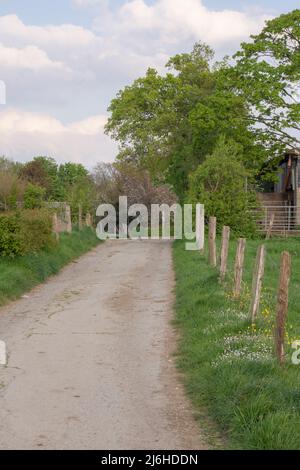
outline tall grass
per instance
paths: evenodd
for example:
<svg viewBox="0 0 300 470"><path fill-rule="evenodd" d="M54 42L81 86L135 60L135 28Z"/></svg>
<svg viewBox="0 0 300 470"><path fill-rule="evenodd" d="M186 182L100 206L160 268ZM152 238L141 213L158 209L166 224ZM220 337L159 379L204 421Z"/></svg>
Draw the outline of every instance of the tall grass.
<svg viewBox="0 0 300 470"><path fill-rule="evenodd" d="M99 242L93 230L89 228L85 228L81 231L75 231L71 234L61 234L59 244L51 248L45 249L35 254L30 254L13 258L5 257L0 257L0 306L19 297L25 292L42 282L50 276L57 273L62 267L74 259L96 246Z"/></svg>
<svg viewBox="0 0 300 470"><path fill-rule="evenodd" d="M178 366L184 371L187 390L195 406L200 410L205 408L217 424L227 440L226 447L244 449L300 449L300 366L291 365L292 350L288 343L293 339L300 339L300 243L298 239L278 240L267 241L266 274L260 315L255 325L251 325L248 319L249 291L257 246L261 241L248 241L246 250L244 295L241 301L235 301L231 296L232 279L230 273L225 286L218 284L218 272L207 265L206 256L202 257L199 253L185 251L183 242L174 242L174 260L177 280L176 295L176 323L182 334L178 355ZM293 260L288 325L287 350L287 363L282 369L277 365L273 349L272 329L275 317L276 291L279 275L280 252L284 250L290 251ZM229 266L232 274L236 244L233 240L230 247Z"/></svg>

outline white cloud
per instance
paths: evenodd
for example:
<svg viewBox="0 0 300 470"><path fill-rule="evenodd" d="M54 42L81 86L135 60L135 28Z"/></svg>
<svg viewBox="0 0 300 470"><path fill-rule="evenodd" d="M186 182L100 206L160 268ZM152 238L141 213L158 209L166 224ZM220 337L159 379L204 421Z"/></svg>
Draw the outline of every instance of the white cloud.
<svg viewBox="0 0 300 470"><path fill-rule="evenodd" d="M0 38L7 38L5 40L19 42L22 44L34 44L46 48L50 47L53 49L59 47L67 48L68 47L80 47L88 45L96 38L95 34L91 31L83 27L70 24L37 26L35 25L27 25L16 15L7 15L0 17Z"/></svg>
<svg viewBox="0 0 300 470"><path fill-rule="evenodd" d="M86 119L68 124L64 124L59 120L45 114L26 112L15 109L11 109L0 112L0 132L1 136L0 153L22 161L30 159L36 155L47 155L55 157L60 162L66 161L81 162L89 167L93 166L96 161L112 161L116 154L116 147L112 146L109 138L104 135L104 126L107 119L105 115L92 116Z"/></svg>
<svg viewBox="0 0 300 470"><path fill-rule="evenodd" d="M83 135L89 136L95 135L99 135L99 133L103 132L104 127L107 121L107 117L105 116L92 116L80 121L69 124L67 128L69 132L76 133Z"/></svg>
<svg viewBox="0 0 300 470"><path fill-rule="evenodd" d="M45 68L49 70L49 68L66 71L67 67L61 62L57 61L52 61L47 55L44 51L35 46L27 46L23 48L7 47L0 43L0 62L2 67L11 67L23 69L27 69L37 71Z"/></svg>
<svg viewBox="0 0 300 470"><path fill-rule="evenodd" d="M15 132L18 133L28 133L41 132L46 134L50 134L62 132L66 130L62 123L58 120L44 114L38 113L33 113L11 109L0 113L0 129L1 135L5 134L8 135Z"/></svg>
<svg viewBox="0 0 300 470"><path fill-rule="evenodd" d="M123 52L138 52L142 50L155 55L159 52L168 52L169 45L176 45L179 52L182 42L201 40L206 41L215 46L222 46L226 43L236 45L251 34L257 32L269 16L254 9L244 12L226 9L215 11L210 9L203 5L202 0L158 0L154 3L149 5L145 0L127 0L118 8L113 9L107 0L72 0L75 4L82 7L87 6L96 6L99 13L94 22L94 31L72 24L50 25L41 26L27 25L15 14L0 17L0 40L15 45L35 45L51 53L56 57L63 56L66 62L90 53L90 57L95 54L95 59Z"/></svg>
<svg viewBox="0 0 300 470"><path fill-rule="evenodd" d="M111 75L110 83L118 79L121 87L137 75L143 73L148 66L160 68L164 65L165 59L175 53L190 49L195 41L201 40L207 42L218 49L220 55L228 52L228 48L233 47L237 48L240 42L261 28L267 16L258 11L242 12L230 10L213 11L204 6L201 0L158 0L150 5L143 0L129 0L116 9L110 9L108 0L72 0L79 6L98 5L95 11L99 13L93 23L93 31L83 27L69 24L39 26L26 24L14 14L0 17L0 40L6 62L19 64L20 68L29 67L34 68L34 64L56 68L63 75L64 69L71 71L74 84L80 82L89 88L89 83L108 75Z"/></svg>
<svg viewBox="0 0 300 470"><path fill-rule="evenodd" d="M25 23L15 14L0 16L0 48L1 80L6 81L8 104L15 108L0 113L0 154L5 153L18 158L30 158L35 154L49 154L57 158L87 161L111 159L116 153L116 147L103 135L104 115L111 99L117 91L145 72L149 66L162 70L170 55L191 50L194 43L200 39L216 48L218 58L238 48L240 42L261 29L267 16L263 12L255 10L243 12L225 9L218 11L211 10L200 0L157 0L150 4L144 0L126 0L118 7L108 0L72 0L79 7L91 7L95 17L91 29L73 24L50 25L39 26ZM55 119L49 115L59 116Z"/></svg>
<svg viewBox="0 0 300 470"><path fill-rule="evenodd" d="M143 37L158 41L162 40L163 45L170 43L180 45L180 41L189 39L206 41L215 46L222 44L235 42L246 38L252 33L259 31L265 21L269 16L254 10L242 12L226 9L215 11L204 6L201 0L158 0L150 5L143 0L129 0L112 16L112 23L107 25L107 30L113 28L113 33L120 36L142 34ZM95 27L103 30L101 16L95 23Z"/></svg>

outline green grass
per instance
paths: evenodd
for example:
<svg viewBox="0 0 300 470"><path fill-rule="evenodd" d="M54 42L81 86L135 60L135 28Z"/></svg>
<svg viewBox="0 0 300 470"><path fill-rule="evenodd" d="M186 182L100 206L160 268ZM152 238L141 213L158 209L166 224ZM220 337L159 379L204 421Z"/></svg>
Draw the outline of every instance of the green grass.
<svg viewBox="0 0 300 470"><path fill-rule="evenodd" d="M233 269L236 242L231 240L229 263L229 275L225 286L219 285L217 271L207 265L206 256L202 256L197 252L185 252L183 241L174 242L174 260L177 280L176 291L176 323L181 333L181 340L178 353L178 363L184 374L187 390L198 412L205 410L212 417L225 439L225 447L237 449L300 449L300 366L291 365L292 348L287 343L287 363L282 369L278 366L274 357L272 331L275 316L276 292L279 275L280 252L287 249L292 255L292 273L288 325L289 338L287 342L300 338L300 239L275 239L265 243L267 247L266 270L261 310L256 326L252 327L248 319L249 293L257 246L262 241L247 241L245 268L245 292L241 301L234 301L230 295L232 284L231 274Z"/></svg>
<svg viewBox="0 0 300 470"><path fill-rule="evenodd" d="M99 243L94 231L89 228L85 228L81 231L75 231L71 234L61 234L59 244L54 247L46 249L35 254L12 258L0 258L0 305L3 305L9 301L16 299L29 290L38 284L44 281L50 276L55 274L65 265L94 247Z"/></svg>

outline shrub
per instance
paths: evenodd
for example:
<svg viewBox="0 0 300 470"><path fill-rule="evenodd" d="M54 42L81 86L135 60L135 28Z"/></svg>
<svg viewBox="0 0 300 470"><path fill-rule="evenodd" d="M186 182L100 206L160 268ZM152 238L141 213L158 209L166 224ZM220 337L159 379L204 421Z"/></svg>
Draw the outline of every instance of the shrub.
<svg viewBox="0 0 300 470"><path fill-rule="evenodd" d="M24 196L24 205L25 209L32 209L41 208L46 193L46 189L37 185L36 185L29 183L25 191Z"/></svg>
<svg viewBox="0 0 300 470"><path fill-rule="evenodd" d="M20 213L20 231L19 235L23 253L28 253L37 252L46 247L54 244L54 238L52 232L52 217L51 212L45 209L38 210L37 208L33 210L25 210Z"/></svg>
<svg viewBox="0 0 300 470"><path fill-rule="evenodd" d="M54 242L54 238L52 234L52 219L51 212L44 209L42 210L35 209L33 210L26 210L14 213L1 215L0 218L0 256L8 256L12 257L29 253L34 253L39 251L44 248L51 246Z"/></svg>
<svg viewBox="0 0 300 470"><path fill-rule="evenodd" d="M16 214L5 214L0 216L0 256L13 256L22 254L22 246L20 238L20 222Z"/></svg>
<svg viewBox="0 0 300 470"><path fill-rule="evenodd" d="M218 226L221 230L222 225L229 225L236 235L250 236L255 234L256 230L256 225L252 213L253 209L258 207L256 193L249 188L246 190L246 183L249 176L241 160L240 149L238 145L234 142L227 142L222 137L218 142L212 155L209 155L190 177L189 193L188 200L189 203L201 203L205 205L206 216L216 216L218 220Z"/></svg>

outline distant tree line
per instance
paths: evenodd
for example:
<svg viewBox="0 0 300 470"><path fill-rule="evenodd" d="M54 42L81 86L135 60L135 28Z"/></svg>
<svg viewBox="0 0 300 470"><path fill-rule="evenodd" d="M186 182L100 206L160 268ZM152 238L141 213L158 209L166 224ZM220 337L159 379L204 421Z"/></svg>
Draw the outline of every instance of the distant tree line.
<svg viewBox="0 0 300 470"><path fill-rule="evenodd" d="M78 206L81 205L83 213L93 212L100 203L110 203L117 207L120 196L127 195L129 204L143 203L149 207L153 203L173 203L176 199L167 185L153 185L148 171L140 169L128 164L97 163L91 172L81 164L69 162L60 165L52 157L39 156L26 163L15 162L0 156L0 210L5 211L14 211L20 209L35 209L42 208L46 202L65 202L69 204L75 217L78 213Z"/></svg>

